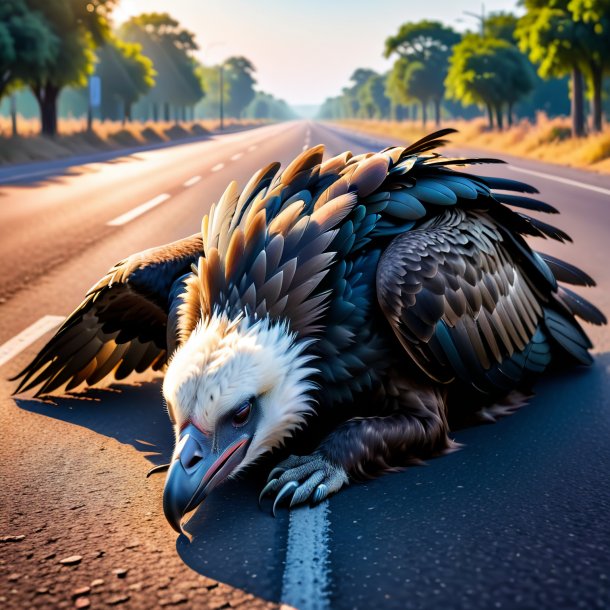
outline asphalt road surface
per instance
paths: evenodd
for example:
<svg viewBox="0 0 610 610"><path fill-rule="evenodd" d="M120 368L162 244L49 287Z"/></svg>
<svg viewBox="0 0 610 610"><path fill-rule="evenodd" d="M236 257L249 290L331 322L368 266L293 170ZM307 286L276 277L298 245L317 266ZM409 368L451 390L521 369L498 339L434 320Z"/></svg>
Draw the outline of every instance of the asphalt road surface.
<svg viewBox="0 0 610 610"><path fill-rule="evenodd" d="M610 401L608 390L610 332L605 328L589 328L598 355L594 367L542 380L530 405L500 423L456 432L463 450L420 467L344 490L314 510L281 511L276 519L256 506L261 477L230 483L213 494L187 526L192 539L176 535L164 520L161 502L163 475L144 478L147 469L170 458L173 432L161 405L159 380L151 378L45 402L10 395L14 385L6 380L30 360L53 326L79 303L87 288L115 261L135 251L195 233L203 215L233 178L243 186L251 173L272 159L287 163L307 145L326 144L329 155L349 149L357 153L386 146L387 141L314 123L292 122L160 149L99 157L0 170L0 608L122 607L271 608L284 604L304 610L391 608L517 608L610 608ZM510 159L513 165L492 168L497 175L526 180L539 188L543 199L559 208L563 214L550 220L573 235L574 245L535 244L584 267L600 284L586 295L610 313L610 178L519 159Z"/></svg>

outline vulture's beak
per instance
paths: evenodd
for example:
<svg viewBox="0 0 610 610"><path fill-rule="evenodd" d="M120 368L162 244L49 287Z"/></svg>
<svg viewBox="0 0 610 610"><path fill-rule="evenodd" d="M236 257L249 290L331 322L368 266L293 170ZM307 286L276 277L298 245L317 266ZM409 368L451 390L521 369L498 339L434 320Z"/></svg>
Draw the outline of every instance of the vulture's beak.
<svg viewBox="0 0 610 610"><path fill-rule="evenodd" d="M190 423L181 432L168 473L163 494L163 506L165 515L172 527L178 532L182 532L181 524L183 516L197 507L206 498L210 491L224 481L242 460L246 452L251 439L249 435L242 435L223 448L212 448L213 439L206 435Z"/></svg>

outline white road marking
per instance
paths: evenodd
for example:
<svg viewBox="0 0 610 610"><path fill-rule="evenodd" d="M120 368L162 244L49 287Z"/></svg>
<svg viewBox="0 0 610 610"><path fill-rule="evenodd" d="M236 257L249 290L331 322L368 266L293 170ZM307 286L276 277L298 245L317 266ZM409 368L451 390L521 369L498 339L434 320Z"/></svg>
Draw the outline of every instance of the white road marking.
<svg viewBox="0 0 610 610"><path fill-rule="evenodd" d="M202 178L200 175L197 175L192 177L183 183L184 188L185 187L190 187L194 185L199 182Z"/></svg>
<svg viewBox="0 0 610 610"><path fill-rule="evenodd" d="M55 328L64 320L63 316L48 315L44 316L17 335L5 343L0 348L0 366L3 365L46 333Z"/></svg>
<svg viewBox="0 0 610 610"><path fill-rule="evenodd" d="M248 152L251 152L257 149L257 145L252 145L248 148Z"/></svg>
<svg viewBox="0 0 610 610"><path fill-rule="evenodd" d="M328 544L329 536L328 501L325 501L313 509L303 508L290 511L287 550L282 585L281 602L300 610L326 610L330 609L329 596L329 555Z"/></svg>
<svg viewBox="0 0 610 610"><path fill-rule="evenodd" d="M168 193L163 193L123 214L106 223L109 226L121 226L131 221L155 207L166 201L171 197Z"/></svg>
<svg viewBox="0 0 610 610"><path fill-rule="evenodd" d="M216 165L211 169L212 172L216 172L222 170L224 167L224 163L220 163Z"/></svg>
<svg viewBox="0 0 610 610"><path fill-rule="evenodd" d="M511 170L524 173L545 179L589 190L610 196L610 189L605 188L554 175L527 169L512 165L506 166Z"/></svg>
<svg viewBox="0 0 610 610"><path fill-rule="evenodd" d="M305 144L302 149L304 151L305 151L309 148L308 144Z"/></svg>
<svg viewBox="0 0 610 610"><path fill-rule="evenodd" d="M236 161L240 159L243 155L244 154L243 152L239 152L232 156L231 159L232 161Z"/></svg>

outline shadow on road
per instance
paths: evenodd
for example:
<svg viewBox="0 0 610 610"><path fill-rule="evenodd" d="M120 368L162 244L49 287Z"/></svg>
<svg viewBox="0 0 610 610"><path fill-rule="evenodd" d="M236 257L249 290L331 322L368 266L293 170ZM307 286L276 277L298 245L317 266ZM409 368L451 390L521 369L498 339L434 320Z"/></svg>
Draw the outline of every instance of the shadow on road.
<svg viewBox="0 0 610 610"><path fill-rule="evenodd" d="M462 430L454 436L466 446L457 453L430 461L428 466L381 478L364 485L354 485L330 500L332 607L383 608L609 607L610 589L606 580L610 564L608 557L610 489L608 473L610 458L610 396L608 392L610 352L598 356L594 367L549 376L537 385L537 395L521 411L493 425ZM177 554L192 570L269 600L280 601L289 516L285 509L273 520L268 503L261 512L256 504L263 472L254 472L246 479L231 481L213 493L185 526L192 540L181 534L176 543ZM155 451L149 458L154 464L168 460L174 443L167 417L163 410L158 382L125 387L119 392L109 390L89 391L84 398L59 398L55 405L29 400L17 400L20 408L83 426L144 451Z"/></svg>
<svg viewBox="0 0 610 610"><path fill-rule="evenodd" d="M129 444L143 453L155 465L169 461L173 448L174 438L170 422L163 406L160 384L156 382L150 382L139 385L116 385L111 389L90 389L84 394L42 401L16 398L17 407L44 416L51 417L90 429L104 436L111 437L124 444Z"/></svg>

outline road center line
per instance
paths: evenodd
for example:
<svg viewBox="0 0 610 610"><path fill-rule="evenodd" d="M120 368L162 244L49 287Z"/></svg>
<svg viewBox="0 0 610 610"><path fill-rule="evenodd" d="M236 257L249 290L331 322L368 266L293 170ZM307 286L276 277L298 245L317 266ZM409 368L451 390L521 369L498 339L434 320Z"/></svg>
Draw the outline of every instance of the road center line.
<svg viewBox="0 0 610 610"><path fill-rule="evenodd" d="M153 208L159 205L169 199L170 195L166 193L163 193L144 203L121 215L106 223L109 226L120 226L125 224L138 217Z"/></svg>
<svg viewBox="0 0 610 610"><path fill-rule="evenodd" d="M202 177L199 175L197 175L192 177L183 183L183 186L188 188L192 186L200 181Z"/></svg>
<svg viewBox="0 0 610 610"><path fill-rule="evenodd" d="M326 610L330 609L329 598L329 552L328 548L329 532L329 516L328 500L313 508L298 508L290 511L289 520L286 558L282 584L281 602L300 610Z"/></svg>
<svg viewBox="0 0 610 610"><path fill-rule="evenodd" d="M232 156L231 159L232 161L236 161L240 159L243 155L244 154L243 152L239 152Z"/></svg>
<svg viewBox="0 0 610 610"><path fill-rule="evenodd" d="M512 165L506 166L511 170L524 173L545 179L589 190L610 196L610 189L605 188L554 175L527 169Z"/></svg>
<svg viewBox="0 0 610 610"><path fill-rule="evenodd" d="M55 328L64 320L64 316L46 315L25 329L20 333L5 343L0 348L0 366L3 365L46 333Z"/></svg>
<svg viewBox="0 0 610 610"><path fill-rule="evenodd" d="M216 165L211 169L212 172L216 172L222 170L224 167L224 163L220 163Z"/></svg>

